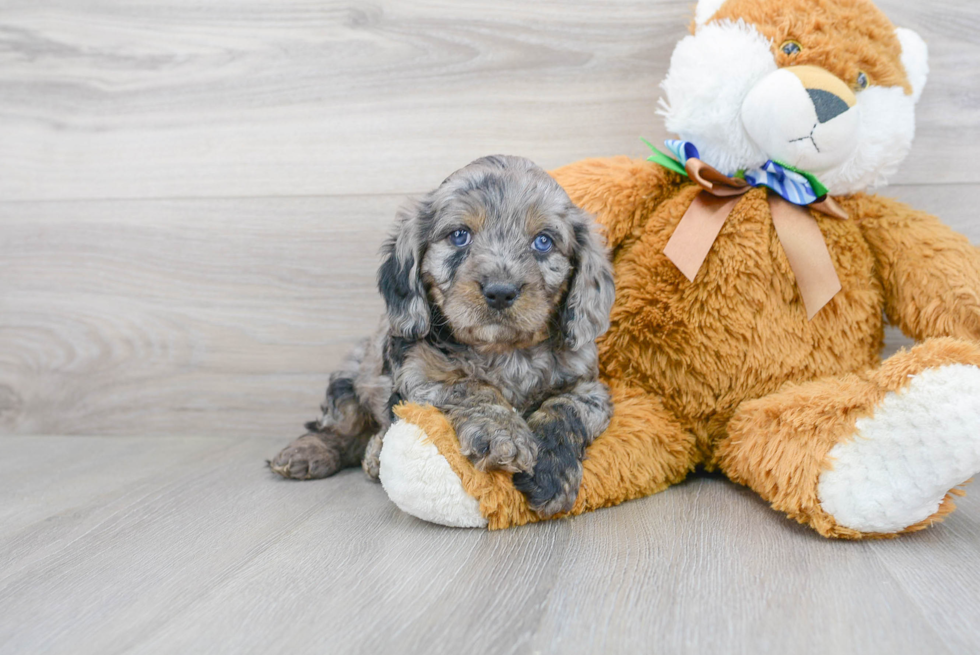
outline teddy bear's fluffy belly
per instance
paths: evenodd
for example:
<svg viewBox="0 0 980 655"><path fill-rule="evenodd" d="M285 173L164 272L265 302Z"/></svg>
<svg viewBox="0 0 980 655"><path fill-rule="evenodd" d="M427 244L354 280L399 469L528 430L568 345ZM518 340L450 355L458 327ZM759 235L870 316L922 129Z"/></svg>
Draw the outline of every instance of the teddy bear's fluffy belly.
<svg viewBox="0 0 980 655"><path fill-rule="evenodd" d="M818 218L844 289L809 322L787 261L773 229L764 191L753 191L742 200L730 216L693 283L689 282L663 254L663 247L693 196L682 189L678 196L658 207L634 242L623 247L616 255L617 299L612 314L612 326L600 345L603 374L609 380L626 380L661 398L666 408L697 436L706 460L715 442L725 436L725 425L740 402L770 394L788 381L803 381L865 369L877 365L883 337L882 291L874 276L872 256L855 222Z"/></svg>

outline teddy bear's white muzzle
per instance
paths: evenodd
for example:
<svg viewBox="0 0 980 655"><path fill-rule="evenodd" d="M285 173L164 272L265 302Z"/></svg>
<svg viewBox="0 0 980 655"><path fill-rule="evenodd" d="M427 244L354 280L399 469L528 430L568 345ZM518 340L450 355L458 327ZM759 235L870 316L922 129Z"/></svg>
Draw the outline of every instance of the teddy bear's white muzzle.
<svg viewBox="0 0 980 655"><path fill-rule="evenodd" d="M860 115L855 96L844 83L827 71L811 66L800 66L779 69L766 76L749 91L742 105L741 116L743 125L750 138L773 160L817 174L839 165L851 155L857 145L860 126Z"/></svg>

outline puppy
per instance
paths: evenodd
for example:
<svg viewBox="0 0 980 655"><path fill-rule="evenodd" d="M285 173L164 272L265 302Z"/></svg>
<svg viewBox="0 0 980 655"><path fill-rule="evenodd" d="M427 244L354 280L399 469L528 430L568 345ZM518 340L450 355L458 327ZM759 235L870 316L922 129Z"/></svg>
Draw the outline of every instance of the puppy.
<svg viewBox="0 0 980 655"><path fill-rule="evenodd" d="M388 309L378 332L357 347L340 370L331 375L320 419L306 426L309 433L293 442L270 462L271 469L285 477L299 479L323 478L359 462L370 477L377 479L382 438L394 419L392 408L402 401L433 405L445 413L456 431L462 452L481 470L500 469L513 472L514 485L526 495L530 507L545 517L571 510L580 486L584 449L608 426L612 411L607 388L599 381L595 339L608 328L614 288L610 262L588 214L579 209L548 174L528 160L508 155L481 158L454 173L421 201L399 212L393 233L384 246L377 284Z"/></svg>

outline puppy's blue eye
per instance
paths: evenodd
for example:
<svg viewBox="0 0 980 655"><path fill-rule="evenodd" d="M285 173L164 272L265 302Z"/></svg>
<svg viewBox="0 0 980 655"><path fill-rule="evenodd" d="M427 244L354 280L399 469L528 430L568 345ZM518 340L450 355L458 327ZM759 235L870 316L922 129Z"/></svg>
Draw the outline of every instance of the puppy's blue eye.
<svg viewBox="0 0 980 655"><path fill-rule="evenodd" d="M539 234L534 240L532 245L535 250L542 253L546 253L552 249L553 243L552 239L548 236L544 234Z"/></svg>
<svg viewBox="0 0 980 655"><path fill-rule="evenodd" d="M471 242L471 235L469 231L465 229L457 229L449 235L449 240L452 245L458 247L464 247Z"/></svg>

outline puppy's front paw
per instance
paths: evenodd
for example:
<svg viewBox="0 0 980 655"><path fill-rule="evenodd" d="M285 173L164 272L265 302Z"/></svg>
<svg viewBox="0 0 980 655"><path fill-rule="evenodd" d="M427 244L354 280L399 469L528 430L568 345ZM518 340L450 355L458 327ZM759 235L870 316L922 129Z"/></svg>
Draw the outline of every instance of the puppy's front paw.
<svg viewBox="0 0 980 655"><path fill-rule="evenodd" d="M379 481L380 471L380 456L383 444L384 432L379 432L372 436L368 443L361 463L363 471L372 480Z"/></svg>
<svg viewBox="0 0 980 655"><path fill-rule="evenodd" d="M544 518L571 511L576 501L582 478L582 465L577 459L563 461L552 453L544 453L539 458L532 473L514 473L513 480L515 487L524 494L531 508Z"/></svg>
<svg viewBox="0 0 980 655"><path fill-rule="evenodd" d="M511 409L497 406L489 406L468 410L463 416L456 415L455 425L462 453L469 458L478 469L482 471L497 469L513 472L523 471L528 472L532 471L537 455L537 447L533 435L522 417Z"/></svg>
<svg viewBox="0 0 980 655"><path fill-rule="evenodd" d="M272 460L268 462L270 469L285 478L304 480L325 478L337 472L342 466L342 459L339 449L330 447L318 435L308 434L297 439L284 449Z"/></svg>
<svg viewBox="0 0 980 655"><path fill-rule="evenodd" d="M525 495L531 508L542 516L547 517L570 511L575 503L581 482L583 471L581 461L586 446L589 439L578 413L562 406L553 404L541 408L530 416L527 422L539 446L539 456L533 470L528 473L515 474L513 479L515 487Z"/></svg>

